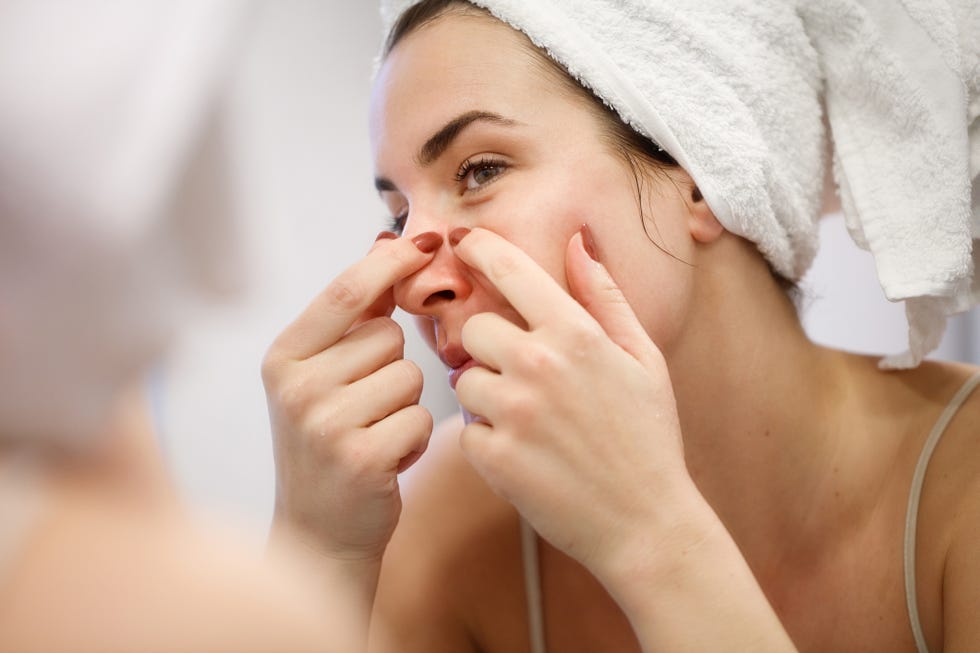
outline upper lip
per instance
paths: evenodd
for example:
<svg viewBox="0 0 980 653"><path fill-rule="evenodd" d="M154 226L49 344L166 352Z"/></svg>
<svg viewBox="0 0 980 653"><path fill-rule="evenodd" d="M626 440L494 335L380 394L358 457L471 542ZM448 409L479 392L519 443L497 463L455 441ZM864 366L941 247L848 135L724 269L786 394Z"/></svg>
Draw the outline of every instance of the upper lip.
<svg viewBox="0 0 980 653"><path fill-rule="evenodd" d="M455 369L459 368L472 358L461 345L455 344L449 344L439 352L439 357L448 368Z"/></svg>

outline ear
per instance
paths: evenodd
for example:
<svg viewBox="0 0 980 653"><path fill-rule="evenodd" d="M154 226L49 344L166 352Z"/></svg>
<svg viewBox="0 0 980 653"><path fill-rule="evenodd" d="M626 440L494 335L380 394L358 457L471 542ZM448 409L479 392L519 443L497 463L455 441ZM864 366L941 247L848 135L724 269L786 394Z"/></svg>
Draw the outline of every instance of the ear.
<svg viewBox="0 0 980 653"><path fill-rule="evenodd" d="M708 206L697 186L692 186L687 203L689 211L689 228L692 236L698 243L707 244L713 242L723 233L724 228Z"/></svg>

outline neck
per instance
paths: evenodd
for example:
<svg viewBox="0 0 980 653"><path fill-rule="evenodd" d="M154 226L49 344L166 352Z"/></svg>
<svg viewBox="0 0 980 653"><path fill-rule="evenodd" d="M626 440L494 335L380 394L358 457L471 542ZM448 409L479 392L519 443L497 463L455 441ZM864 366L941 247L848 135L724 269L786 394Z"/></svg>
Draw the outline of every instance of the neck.
<svg viewBox="0 0 980 653"><path fill-rule="evenodd" d="M756 569L776 566L827 547L826 533L839 533L866 518L867 499L886 476L889 452L865 450L866 441L852 436L867 387L874 385L859 381L879 373L871 360L816 346L808 339L793 308L773 282L754 278L739 288L739 275L729 274L710 290L711 295L695 305L711 308L712 315L696 315L686 324L693 325L667 354L683 432L687 465L694 480ZM880 469L868 469L869 460L881 460Z"/></svg>
<svg viewBox="0 0 980 653"><path fill-rule="evenodd" d="M0 464L25 455L42 469L49 482L71 496L108 498L115 502L132 503L142 506L152 503L162 505L171 503L177 498L154 435L146 399L139 385L118 393L101 435L66 443L53 439L49 442L29 438L0 440Z"/></svg>

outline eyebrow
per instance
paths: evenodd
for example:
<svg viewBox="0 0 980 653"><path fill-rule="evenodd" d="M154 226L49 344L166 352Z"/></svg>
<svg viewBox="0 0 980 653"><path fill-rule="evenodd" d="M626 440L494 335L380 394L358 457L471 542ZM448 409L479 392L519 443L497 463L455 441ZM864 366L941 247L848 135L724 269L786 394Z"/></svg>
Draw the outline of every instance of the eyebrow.
<svg viewBox="0 0 980 653"><path fill-rule="evenodd" d="M473 110L461 114L452 119L437 131L423 144L415 158L416 162L423 167L431 165L448 149L459 135L470 125L476 122L488 122L509 127L521 124L516 121L492 112ZM382 177L376 177L374 185L378 192L398 190L396 186L389 179Z"/></svg>

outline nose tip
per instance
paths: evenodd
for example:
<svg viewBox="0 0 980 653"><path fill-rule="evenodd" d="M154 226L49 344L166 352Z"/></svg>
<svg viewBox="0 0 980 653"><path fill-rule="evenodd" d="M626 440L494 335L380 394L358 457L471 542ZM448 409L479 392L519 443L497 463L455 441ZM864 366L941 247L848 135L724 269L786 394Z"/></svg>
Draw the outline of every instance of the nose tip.
<svg viewBox="0 0 980 653"><path fill-rule="evenodd" d="M408 313L438 318L449 307L467 297L471 286L467 273L461 261L457 260L450 247L441 247L445 237L441 234L432 233L430 240L435 241L438 237L439 245L431 261L415 274L397 284L395 288L395 299L397 304Z"/></svg>

